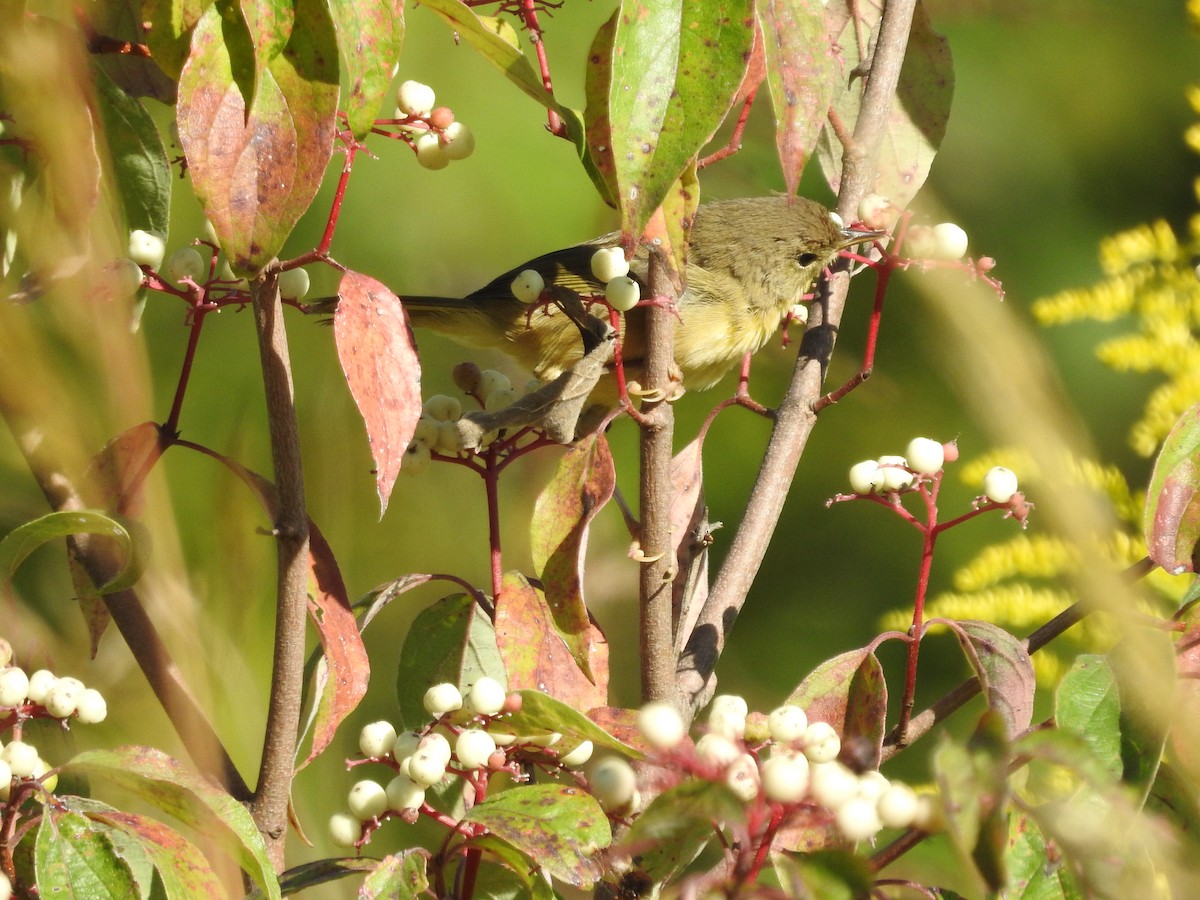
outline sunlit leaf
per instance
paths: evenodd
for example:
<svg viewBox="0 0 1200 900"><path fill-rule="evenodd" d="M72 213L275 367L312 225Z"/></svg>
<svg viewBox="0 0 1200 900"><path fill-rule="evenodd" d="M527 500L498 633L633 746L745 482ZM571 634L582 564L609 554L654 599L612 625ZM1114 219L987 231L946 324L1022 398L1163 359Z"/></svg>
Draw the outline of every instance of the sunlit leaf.
<svg viewBox="0 0 1200 900"><path fill-rule="evenodd" d="M368 441L375 465L376 485L383 515L406 451L421 414L420 363L408 317L398 297L385 286L369 276L347 270L339 286L339 301L334 317L334 334L340 362L352 395L366 426Z"/></svg>
<svg viewBox="0 0 1200 900"><path fill-rule="evenodd" d="M393 68L399 58L405 31L404 2L399 0L364 4L350 0L332 0L330 8L338 35L350 87L344 103L352 132L359 138L365 137L379 113L380 105L392 79Z"/></svg>
<svg viewBox="0 0 1200 900"><path fill-rule="evenodd" d="M428 882L427 871L429 852L421 847L388 856L379 862L367 876L358 893L359 900L403 900L410 898L427 897Z"/></svg>
<svg viewBox="0 0 1200 900"><path fill-rule="evenodd" d="M81 510L53 512L15 528L0 541L0 579L10 583L16 570L30 553L45 543L72 535L87 534L100 536L115 541L125 562L122 568L107 583L96 588L97 593L113 593L130 587L140 579L143 569L143 562L133 535L127 525L101 512Z"/></svg>
<svg viewBox="0 0 1200 900"><path fill-rule="evenodd" d="M533 735L555 733L563 734L563 744L570 745L589 739L598 748L607 748L631 757L640 757L639 752L610 734L576 709L541 692L527 689L518 691L521 697L521 708L492 723L490 729L501 733L519 735Z"/></svg>
<svg viewBox="0 0 1200 900"><path fill-rule="evenodd" d="M998 626L984 621L966 620L952 623L954 632L962 644L968 661L979 679L989 707L999 713L1007 725L1010 737L1023 731L1031 724L1036 683L1031 659L1022 641Z"/></svg>
<svg viewBox="0 0 1200 900"><path fill-rule="evenodd" d="M108 840L94 829L85 817L73 812L58 813L49 806L36 835L36 879L42 897L52 896L76 900L122 900L138 893L130 871Z"/></svg>
<svg viewBox="0 0 1200 900"><path fill-rule="evenodd" d="M1156 461L1147 494L1143 525L1148 556L1166 571L1176 574L1196 571L1195 558L1197 541L1200 537L1200 499L1197 495L1200 484L1200 404L1195 404L1181 416L1165 439Z"/></svg>
<svg viewBox="0 0 1200 900"><path fill-rule="evenodd" d="M205 11L213 5L214 0L142 0L142 19L149 24L145 36L154 60L164 72L173 78L178 79L188 54L192 31L196 27Z"/></svg>
<svg viewBox="0 0 1200 900"><path fill-rule="evenodd" d="M739 822L745 817L746 807L724 783L700 779L689 779L662 792L640 813L621 841L621 845L633 848L640 869L656 883L668 883L687 868L717 836L714 822Z"/></svg>
<svg viewBox="0 0 1200 900"><path fill-rule="evenodd" d="M823 663L802 681L786 702L804 707L810 721L826 721L841 735L843 746L858 738L871 752L866 764L877 768L881 758L883 738L886 724L887 688L881 665L873 652L864 648L845 652Z"/></svg>

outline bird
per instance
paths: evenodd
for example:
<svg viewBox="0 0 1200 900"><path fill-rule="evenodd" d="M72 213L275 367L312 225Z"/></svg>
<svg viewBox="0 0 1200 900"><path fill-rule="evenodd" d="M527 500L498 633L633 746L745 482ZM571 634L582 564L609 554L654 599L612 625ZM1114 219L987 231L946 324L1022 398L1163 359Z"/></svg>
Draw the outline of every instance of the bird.
<svg viewBox="0 0 1200 900"><path fill-rule="evenodd" d="M691 230L684 291L678 296L674 356L685 391L711 388L748 353L759 351L780 326L791 308L809 294L818 278L846 247L877 237L879 233L849 229L823 205L809 198L772 196L712 201L698 205ZM542 255L511 270L464 297L400 296L412 324L443 334L469 347L500 348L544 383L555 378L581 358L584 351L578 328L568 316L550 306L535 310L514 295L511 284L521 271L533 268L547 284L567 288L583 296L604 295L605 285L592 273L591 260L597 249L620 246L620 233L611 233L581 244ZM645 308L635 307L624 315L621 329L622 351L626 371L639 369L644 353ZM642 247L630 262L630 274L647 298L648 252ZM607 315L607 309L597 304L592 315Z"/></svg>

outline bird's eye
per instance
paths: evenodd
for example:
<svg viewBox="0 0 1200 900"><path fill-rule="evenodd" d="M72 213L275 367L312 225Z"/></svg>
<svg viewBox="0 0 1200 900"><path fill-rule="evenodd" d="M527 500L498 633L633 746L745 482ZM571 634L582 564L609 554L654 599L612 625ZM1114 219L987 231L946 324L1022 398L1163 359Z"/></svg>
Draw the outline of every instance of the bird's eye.
<svg viewBox="0 0 1200 900"><path fill-rule="evenodd" d="M810 252L798 254L797 261L801 267L807 267L816 263L819 258L817 254Z"/></svg>

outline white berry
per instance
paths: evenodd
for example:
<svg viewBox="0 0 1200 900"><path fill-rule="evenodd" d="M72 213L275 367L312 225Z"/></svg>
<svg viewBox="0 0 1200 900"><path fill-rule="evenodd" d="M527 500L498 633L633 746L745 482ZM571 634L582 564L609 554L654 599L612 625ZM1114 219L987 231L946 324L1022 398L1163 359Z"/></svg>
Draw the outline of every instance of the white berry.
<svg viewBox="0 0 1200 900"><path fill-rule="evenodd" d="M59 679L53 688L45 698L44 706L51 715L60 718L65 718L75 713L84 690L83 684L76 679L64 677Z"/></svg>
<svg viewBox="0 0 1200 900"><path fill-rule="evenodd" d="M413 80L406 80L400 84L397 94L397 102L398 108L407 114L419 116L427 115L433 110L436 99L434 90L426 84Z"/></svg>
<svg viewBox="0 0 1200 900"><path fill-rule="evenodd" d="M75 712L77 721L82 724L97 724L105 720L107 716L107 707L106 700L100 692L92 687L83 691L79 698Z"/></svg>
<svg viewBox="0 0 1200 900"><path fill-rule="evenodd" d="M10 879L2 873L0 873L0 900L10 900L13 894L13 888Z"/></svg>
<svg viewBox="0 0 1200 900"><path fill-rule="evenodd" d="M905 490L913 484L915 477L907 468L907 460L901 456L880 456L879 461L882 478L881 491Z"/></svg>
<svg viewBox="0 0 1200 900"><path fill-rule="evenodd" d="M415 782L407 775L400 773L387 784L386 793L388 808L398 811L409 809L415 810L420 809L425 800L425 788Z"/></svg>
<svg viewBox="0 0 1200 900"><path fill-rule="evenodd" d="M364 757L373 758L380 758L388 755L394 746L397 736L396 728L389 721L382 720L365 725L360 731L359 740L359 749Z"/></svg>
<svg viewBox="0 0 1200 900"><path fill-rule="evenodd" d="M469 689L466 699L466 705L469 710L479 715L494 715L502 711L507 696L505 688L495 679L487 676L483 676L474 682Z"/></svg>
<svg viewBox="0 0 1200 900"><path fill-rule="evenodd" d="M968 246L968 237L965 231L955 223L947 222L938 224L933 227L934 249L933 254L936 259L953 260L961 259L966 253Z"/></svg>
<svg viewBox="0 0 1200 900"><path fill-rule="evenodd" d="M515 298L524 303L532 303L538 299L545 287L544 277L538 271L531 269L523 269L514 279L510 287Z"/></svg>
<svg viewBox="0 0 1200 900"><path fill-rule="evenodd" d="M611 756L600 760L591 767L588 772L589 787L592 794L605 810L614 811L620 810L630 804L636 792L636 776L631 766L621 758Z"/></svg>
<svg viewBox="0 0 1200 900"><path fill-rule="evenodd" d="M640 300L640 285L629 276L620 276L614 278L607 283L605 291L605 297L610 306L619 311L626 311L632 309Z"/></svg>
<svg viewBox="0 0 1200 900"><path fill-rule="evenodd" d="M830 762L836 759L840 751L840 738L832 726L824 722L817 721L809 724L803 737L804 751L805 756L813 763L819 763Z"/></svg>
<svg viewBox="0 0 1200 900"><path fill-rule="evenodd" d="M174 252L167 260L165 267L165 274L174 281L181 282L186 278L194 282L201 282L208 270L208 266L198 251L193 247L184 247Z"/></svg>
<svg viewBox="0 0 1200 900"><path fill-rule="evenodd" d="M10 764L0 756L0 800L8 800L10 795L11 782L13 775Z"/></svg>
<svg viewBox="0 0 1200 900"><path fill-rule="evenodd" d="M762 765L762 782L763 792L769 800L782 803L792 803L799 802L808 790L809 780L809 764L805 756L783 754L770 756Z"/></svg>
<svg viewBox="0 0 1200 900"><path fill-rule="evenodd" d="M437 134L428 131L419 135L415 140L415 145L417 160L422 167L433 170L439 170L449 165L450 159L446 154Z"/></svg>
<svg viewBox="0 0 1200 900"><path fill-rule="evenodd" d="M682 718L674 706L661 702L652 702L642 707L638 714L637 722L639 730L647 742L657 750L668 750L674 748L683 740L686 732Z"/></svg>
<svg viewBox="0 0 1200 900"><path fill-rule="evenodd" d="M828 809L835 809L856 795L858 790L858 777L840 762L828 762L810 765L809 793L815 801Z"/></svg>
<svg viewBox="0 0 1200 900"><path fill-rule="evenodd" d="M388 807L388 803L385 788L374 780L367 779L356 782L349 792L347 805L351 813L361 821L366 821L381 815Z"/></svg>
<svg viewBox="0 0 1200 900"><path fill-rule="evenodd" d="M37 747L22 741L12 741L0 751L0 756L10 767L12 776L20 778L30 777L35 770L39 757Z"/></svg>
<svg viewBox="0 0 1200 900"><path fill-rule="evenodd" d="M983 490L988 499L994 503L1001 504L1008 503L1017 491L1018 481L1016 474L1011 470L1002 466L996 466L989 470L983 478Z"/></svg>
<svg viewBox="0 0 1200 900"><path fill-rule="evenodd" d="M407 476L416 476L428 469L432 462L432 455L429 447L422 444L410 444L406 449L402 458L401 473Z"/></svg>
<svg viewBox="0 0 1200 900"><path fill-rule="evenodd" d="M28 697L31 702L40 704L44 703L46 697L58 680L53 673L45 669L39 669L29 676Z"/></svg>
<svg viewBox="0 0 1200 900"><path fill-rule="evenodd" d="M157 269L161 265L165 252L165 244L162 238L143 230L138 229L131 232L128 247L129 257L140 266L146 266Z"/></svg>
<svg viewBox="0 0 1200 900"><path fill-rule="evenodd" d="M346 848L353 848L360 839L362 832L362 826L360 821L348 813L335 813L329 820L328 832L331 842L336 846Z"/></svg>
<svg viewBox="0 0 1200 900"><path fill-rule="evenodd" d="M497 389L486 395L484 402L484 410L488 412L494 412L506 408L511 405L520 398L520 394L512 388L506 389Z"/></svg>
<svg viewBox="0 0 1200 900"><path fill-rule="evenodd" d="M881 830L882 826L873 801L865 798L856 797L848 800L835 810L835 821L839 830L848 841L856 842L869 839Z"/></svg>
<svg viewBox="0 0 1200 900"><path fill-rule="evenodd" d="M559 762L562 766L569 768L578 768L589 761L594 751L594 746L592 741L588 740L584 740L577 747L560 757Z"/></svg>
<svg viewBox="0 0 1200 900"><path fill-rule="evenodd" d="M890 781L879 770L867 770L859 775L858 796L875 801L885 792L890 785Z"/></svg>
<svg viewBox="0 0 1200 900"><path fill-rule="evenodd" d="M436 719L447 712L454 711L462 708L463 698L457 686L448 682L431 686L424 695L423 704L426 711Z"/></svg>
<svg viewBox="0 0 1200 900"><path fill-rule="evenodd" d="M739 756L742 751L732 740L722 734L711 732L704 735L697 741L695 746L697 757L703 762L714 767L721 768L728 765Z"/></svg>
<svg viewBox="0 0 1200 900"><path fill-rule="evenodd" d="M943 467L945 459L944 444L925 437L916 437L909 442L905 455L911 469L916 472L923 475L933 475Z"/></svg>
<svg viewBox="0 0 1200 900"><path fill-rule="evenodd" d="M772 740L781 743L788 743L800 739L805 734L808 724L807 716L804 710L798 706L789 704L779 707L771 712L768 718L768 728Z"/></svg>
<svg viewBox="0 0 1200 900"><path fill-rule="evenodd" d="M735 795L745 802L751 801L758 795L760 786L758 765L754 757L747 753L742 753L734 760L725 773L725 782Z"/></svg>
<svg viewBox="0 0 1200 900"><path fill-rule="evenodd" d="M423 414L439 422L458 420L462 414L462 404L457 398L447 395L438 394L430 397L425 401L422 408Z"/></svg>
<svg viewBox="0 0 1200 900"><path fill-rule="evenodd" d="M302 268L296 268L281 272L277 280L281 299L294 301L302 299L308 292L310 287L310 277L308 271Z"/></svg>
<svg viewBox="0 0 1200 900"><path fill-rule="evenodd" d="M443 129L442 144L442 149L445 156L451 160L459 160L464 159L471 155L475 148L475 138L469 127L459 121L455 121Z"/></svg>
<svg viewBox="0 0 1200 900"><path fill-rule="evenodd" d="M865 460L852 466L849 473L849 482L852 490L858 495L869 495L881 487L883 483L883 475L878 462L874 460Z"/></svg>
<svg viewBox="0 0 1200 900"><path fill-rule="evenodd" d="M455 741L454 754L464 768L470 769L483 768L496 748L495 740L485 731L478 729L469 729L462 732Z"/></svg>
<svg viewBox="0 0 1200 900"><path fill-rule="evenodd" d="M144 274L136 262L128 258L121 258L109 267L109 283L115 297L131 297L143 284Z"/></svg>
<svg viewBox="0 0 1200 900"><path fill-rule="evenodd" d="M409 757L416 751L421 739L421 735L412 731L406 731L399 734L398 735L392 748L392 754L397 762Z"/></svg>
<svg viewBox="0 0 1200 900"><path fill-rule="evenodd" d="M0 707L15 707L23 705L27 698L29 687L29 679L24 670L18 667L9 667L0 671Z"/></svg>
<svg viewBox="0 0 1200 900"><path fill-rule="evenodd" d="M918 810L918 799L916 793L907 785L900 783L891 783L876 800L877 812L880 820L884 826L895 828L906 828L913 824Z"/></svg>
<svg viewBox="0 0 1200 900"><path fill-rule="evenodd" d="M629 263L622 248L618 247L605 247L596 250L590 261L591 271L598 281L606 284L615 278L627 275L630 269Z"/></svg>

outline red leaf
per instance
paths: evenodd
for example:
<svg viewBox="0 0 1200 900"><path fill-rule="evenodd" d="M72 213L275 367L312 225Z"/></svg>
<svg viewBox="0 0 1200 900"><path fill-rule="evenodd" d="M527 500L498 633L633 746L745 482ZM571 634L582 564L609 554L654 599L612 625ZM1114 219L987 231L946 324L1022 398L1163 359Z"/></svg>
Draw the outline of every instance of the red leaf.
<svg viewBox="0 0 1200 900"><path fill-rule="evenodd" d="M587 672L577 663L552 624L550 607L545 597L520 574L507 573L496 601L495 630L497 643L507 673L509 690L535 689L577 709L584 710L604 705L607 701L608 644L596 624L590 623L578 636L586 649Z"/></svg>
<svg viewBox="0 0 1200 900"><path fill-rule="evenodd" d="M1148 555L1156 563L1170 573L1194 572L1196 545L1200 535L1200 403L1185 412L1176 423L1167 437L1156 461L1148 492L1143 526Z"/></svg>
<svg viewBox="0 0 1200 900"><path fill-rule="evenodd" d="M326 662L317 679L318 702L310 751L297 770L304 767L326 749L332 741L340 724L355 710L366 693L370 674L370 663L344 583L331 549L314 523L309 521L309 575L309 612L317 631Z"/></svg>
<svg viewBox="0 0 1200 900"><path fill-rule="evenodd" d="M589 677L606 678L607 672L596 673L590 670L592 627L583 594L582 575L590 521L612 496L615 488L615 471L609 447L603 435L593 434L569 448L561 459L556 474L536 501L531 529L531 551L535 570L545 587L545 595L555 630L569 648L579 666Z"/></svg>
<svg viewBox="0 0 1200 900"><path fill-rule="evenodd" d="M339 300L334 319L334 331L339 359L351 393L364 420L375 466L377 489L381 504L381 515L385 511L405 452L421 414L420 365L415 342L407 315L398 297L381 283L365 275L347 270L339 286Z"/></svg>

